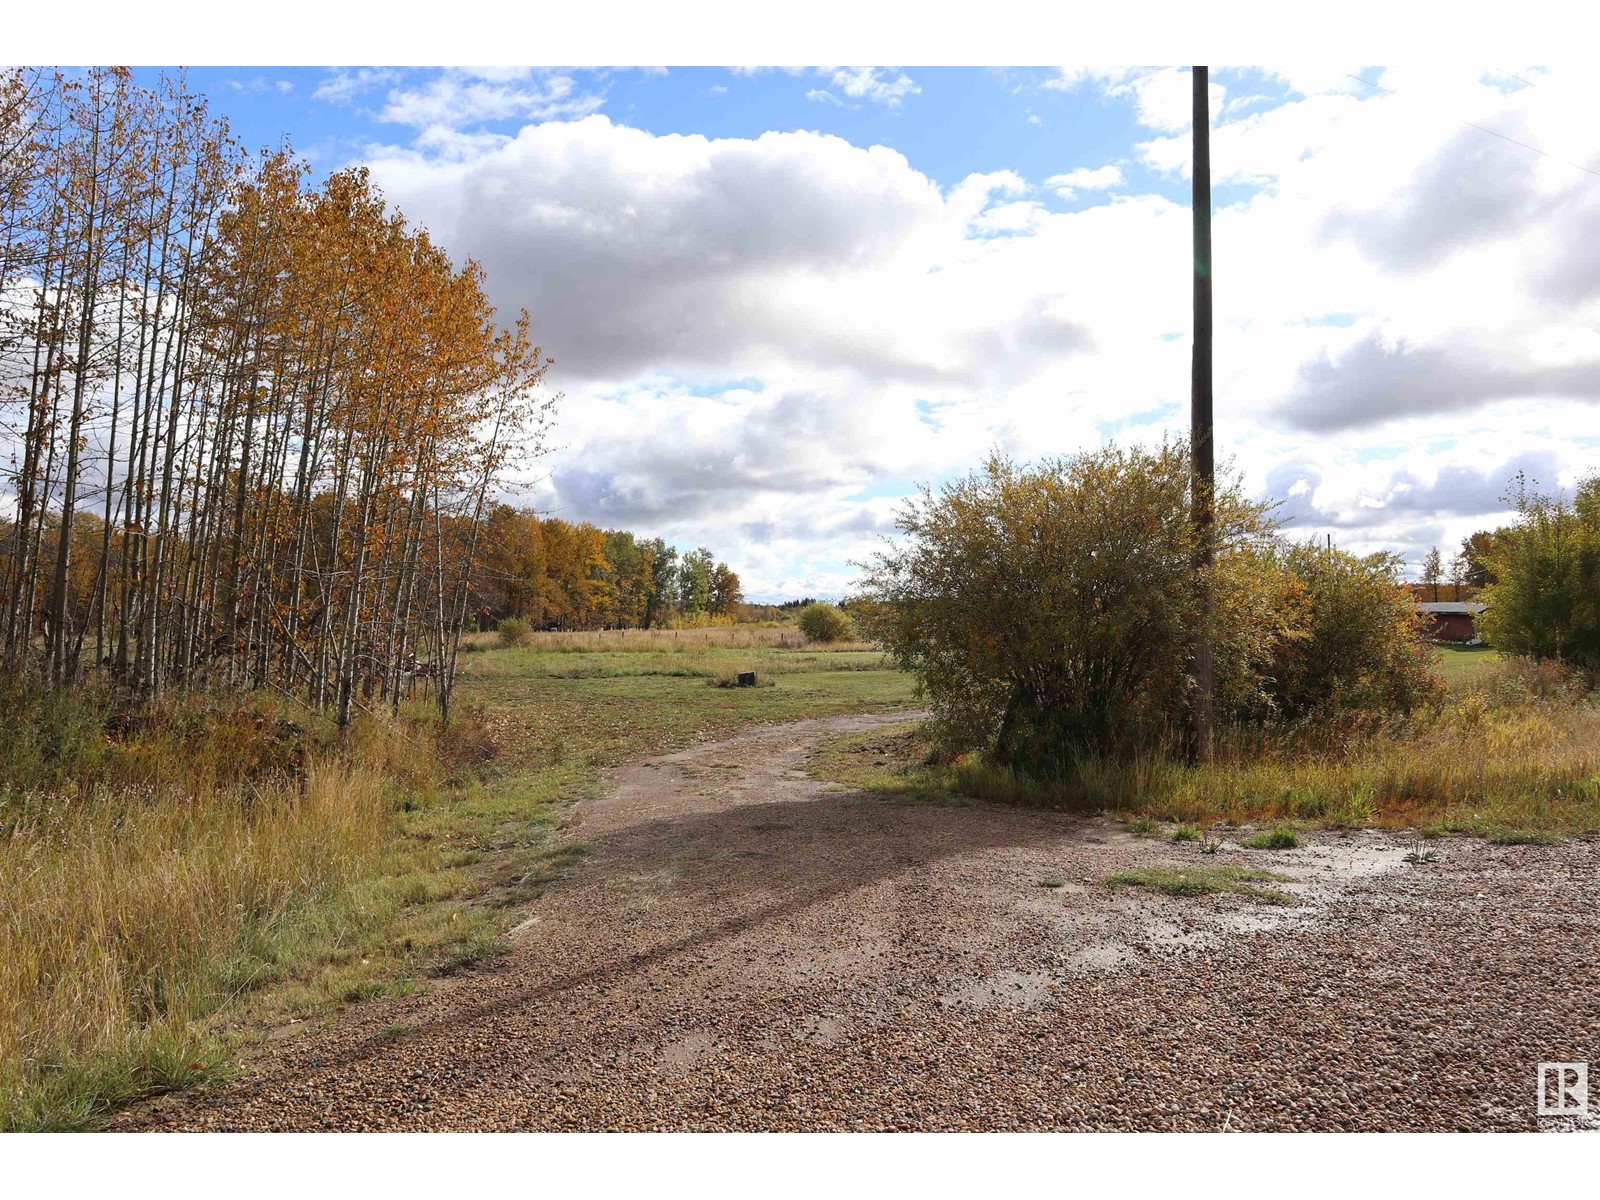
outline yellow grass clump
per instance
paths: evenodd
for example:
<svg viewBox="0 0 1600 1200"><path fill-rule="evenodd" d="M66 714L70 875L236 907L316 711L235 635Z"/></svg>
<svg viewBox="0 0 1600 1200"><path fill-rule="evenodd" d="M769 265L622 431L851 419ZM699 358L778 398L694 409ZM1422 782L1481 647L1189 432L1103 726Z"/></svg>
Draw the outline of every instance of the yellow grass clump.
<svg viewBox="0 0 1600 1200"><path fill-rule="evenodd" d="M310 763L302 780L199 788L170 785L106 785L86 794L4 795L6 827L0 846L0 1129L57 1128L86 1125L100 1107L118 1098L178 1084L215 1066L216 1054L192 1024L250 985L253 954L302 908L336 897L379 860L388 824L382 777L372 768L326 759Z"/></svg>

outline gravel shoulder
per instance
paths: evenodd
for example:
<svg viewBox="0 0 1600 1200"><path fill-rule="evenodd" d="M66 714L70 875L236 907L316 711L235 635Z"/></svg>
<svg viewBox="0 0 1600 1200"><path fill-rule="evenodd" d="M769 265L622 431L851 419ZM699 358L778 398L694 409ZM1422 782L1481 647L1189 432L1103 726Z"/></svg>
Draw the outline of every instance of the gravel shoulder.
<svg viewBox="0 0 1600 1200"><path fill-rule="evenodd" d="M1204 860L1195 846L1140 839L1105 820L1007 808L910 806L810 778L805 762L824 739L905 719L879 716L811 720L767 728L624 767L607 795L578 809L573 833L594 851L578 872L530 907L505 960L411 997L356 1006L324 1028L269 1042L228 1085L154 1100L120 1114L114 1128L251 1130L1118 1129L1535 1129L1536 1062L1600 1061L1600 843L1500 847L1454 838L1432 843L1438 862L1407 864L1408 843L1379 833L1319 834L1297 851L1248 851L1231 842ZM1117 870L1206 863L1264 867L1290 876L1291 907L1234 895L1182 898L1104 885Z"/></svg>

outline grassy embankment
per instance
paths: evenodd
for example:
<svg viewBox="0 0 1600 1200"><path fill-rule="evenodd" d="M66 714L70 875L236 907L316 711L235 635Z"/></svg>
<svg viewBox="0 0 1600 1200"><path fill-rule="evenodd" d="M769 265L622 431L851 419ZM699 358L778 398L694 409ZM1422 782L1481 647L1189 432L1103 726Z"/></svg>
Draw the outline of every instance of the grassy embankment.
<svg viewBox="0 0 1600 1200"><path fill-rule="evenodd" d="M522 649L501 649L481 635L465 658L456 728L441 738L421 708L411 719L361 718L344 748L327 723L277 701L192 700L107 731L108 705L88 697L7 697L0 745L0 1113L0 1128L89 1128L120 1100L217 1076L250 1032L288 1020L318 1019L346 1002L411 991L424 978L494 955L518 904L536 896L584 853L561 836L564 806L601 786L605 769L628 757L714 738L755 722L899 707L910 701L910 682L862 645L804 650L793 630L737 628L670 633L537 635ZM752 668L766 687L718 686Z"/></svg>
<svg viewBox="0 0 1600 1200"><path fill-rule="evenodd" d="M964 758L951 765L929 765L929 747L915 729L860 734L834 740L820 751L812 768L823 777L900 796L906 802L957 804L989 800L1136 816L1143 827L1160 820L1192 825L1262 823L1413 828L1426 834L1469 833L1504 842L1541 841L1600 832L1600 699L1488 650L1441 650L1439 672L1448 692L1437 708L1344 738L1287 744L1225 747L1214 765L1199 768L1156 756L1131 763L1087 761L1071 781L1044 784Z"/></svg>

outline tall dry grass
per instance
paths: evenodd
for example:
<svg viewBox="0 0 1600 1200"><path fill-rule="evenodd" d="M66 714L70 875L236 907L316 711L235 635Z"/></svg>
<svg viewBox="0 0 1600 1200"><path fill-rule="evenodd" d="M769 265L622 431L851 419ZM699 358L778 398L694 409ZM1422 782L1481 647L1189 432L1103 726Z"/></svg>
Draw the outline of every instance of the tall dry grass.
<svg viewBox="0 0 1600 1200"><path fill-rule="evenodd" d="M260 981L263 966L317 950L318 938L345 926L338 906L352 904L352 886L378 869L394 819L390 790L435 783L431 741L363 719L337 749L328 729L302 728L268 702L248 698L191 696L151 708L128 709L109 693L57 692L14 684L0 689L0 1129L78 1128L120 1098L191 1081L220 1062L221 1050L202 1020Z"/></svg>
<svg viewBox="0 0 1600 1200"><path fill-rule="evenodd" d="M381 777L369 768L322 760L311 765L301 786L288 782L196 793L162 788L100 790L86 797L33 798L32 812L0 846L0 1128L60 1128L84 1124L97 1108L120 1097L183 1083L185 1075L206 1068L212 1056L191 1023L217 1009L249 981L236 975L251 946L273 935L299 909L335 897L379 859L388 822Z"/></svg>
<svg viewBox="0 0 1600 1200"><path fill-rule="evenodd" d="M1600 831L1600 693L1590 693L1579 677L1509 659L1456 684L1440 703L1410 715L1337 732L1319 728L1225 741L1213 763L1194 767L1171 755L1153 754L1126 759L1093 758L1077 762L1062 780L1040 783L982 763L965 762L956 767L956 789L979 798L1026 803L1047 803L1099 811L1130 811L1182 822L1296 819L1347 827L1375 825L1500 835L1556 836Z"/></svg>

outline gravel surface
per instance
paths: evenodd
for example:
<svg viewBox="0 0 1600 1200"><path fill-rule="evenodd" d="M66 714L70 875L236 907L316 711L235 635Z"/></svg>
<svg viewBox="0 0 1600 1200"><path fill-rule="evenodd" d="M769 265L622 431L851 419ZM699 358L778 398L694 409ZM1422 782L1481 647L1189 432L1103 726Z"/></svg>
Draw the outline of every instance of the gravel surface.
<svg viewBox="0 0 1600 1200"><path fill-rule="evenodd" d="M575 875L531 907L506 960L413 997L355 1006L325 1027L271 1042L229 1085L145 1103L120 1115L120 1129L1201 1129L1534 1129L1559 1123L1534 1117L1535 1063L1600 1060L1600 844L1498 847L1475 840L1433 841L1438 863L1406 864L1410 844L1380 834L1319 834L1298 851L1247 851L1230 842L1204 858L1196 846L1135 838L1112 822L1007 808L910 806L811 780L803 771L811 748L831 735L886 723L862 716L778 726L624 768L608 797L582 807L574 834L596 851ZM1108 874L1133 867L1232 863L1281 870L1298 904L1286 908L1235 895L1183 899L1104 886Z"/></svg>

